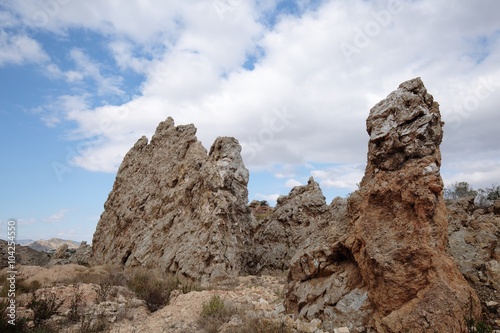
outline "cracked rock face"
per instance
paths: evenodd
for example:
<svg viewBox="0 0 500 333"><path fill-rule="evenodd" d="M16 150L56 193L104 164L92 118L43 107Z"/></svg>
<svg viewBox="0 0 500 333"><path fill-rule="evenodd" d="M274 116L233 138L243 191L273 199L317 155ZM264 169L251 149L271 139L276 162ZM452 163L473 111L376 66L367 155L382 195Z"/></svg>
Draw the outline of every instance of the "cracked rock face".
<svg viewBox="0 0 500 333"><path fill-rule="evenodd" d="M311 177L306 185L294 187L287 196L280 196L272 213L263 220L257 222L253 232L254 248L248 261L249 273L254 274L259 274L263 272L282 271L288 269L290 259L294 256L298 249L321 241L324 237L324 230L328 225L328 206L318 183Z"/></svg>
<svg viewBox="0 0 500 333"><path fill-rule="evenodd" d="M441 157L439 147L443 134L439 106L427 92L419 77L403 83L385 99L373 107L367 120L367 130L369 135L368 162L360 188L348 199L348 227L332 220L332 229L341 229L329 243L297 253L291 261L286 294L286 307L304 318L318 316L335 323L344 322L354 332L442 332L460 331L463 318L480 315L479 302L475 292L467 283L446 251L448 242L448 224L444 200L442 195L443 183L440 174Z"/></svg>
<svg viewBox="0 0 500 333"><path fill-rule="evenodd" d="M195 125L175 126L172 117L160 123L149 144L146 137L142 137L126 155L118 171L113 188L107 200L93 239L93 262L100 264L117 264L127 267L142 266L194 280L211 281L238 274L242 269L242 253L247 245L250 216L247 205L248 199L247 185L249 176L240 155L241 147L236 139L227 137L218 137L208 153L195 136L196 130Z"/></svg>
<svg viewBox="0 0 500 333"><path fill-rule="evenodd" d="M440 119L439 106L427 92L419 77L401 84L398 89L371 109L367 122L367 129L370 136L367 167L360 189L349 205L349 215L353 230L346 243L359 267L361 275L368 286L368 295L375 308L374 325L379 332L399 332L405 329L412 331L422 330L426 332L459 330L460 319L478 311L478 299L446 252L448 237L446 209L442 193L443 184L439 171L441 160L439 146L442 139L442 123Z"/></svg>

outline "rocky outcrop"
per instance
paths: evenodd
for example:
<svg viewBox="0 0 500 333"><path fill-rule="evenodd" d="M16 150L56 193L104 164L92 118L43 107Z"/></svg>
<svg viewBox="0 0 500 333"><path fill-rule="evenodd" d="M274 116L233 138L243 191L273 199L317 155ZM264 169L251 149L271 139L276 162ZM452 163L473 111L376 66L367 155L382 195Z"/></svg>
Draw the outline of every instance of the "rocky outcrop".
<svg viewBox="0 0 500 333"><path fill-rule="evenodd" d="M252 233L253 235L254 249L251 253L252 258L248 262L248 269L251 274L274 271L282 271L288 269L289 262L299 248L307 247L314 243L322 243L324 231L328 224L326 216L328 212L328 207L318 183L311 177L307 185L294 187L287 196L280 196L277 200L277 204L273 211L264 219L257 224Z"/></svg>
<svg viewBox="0 0 500 333"><path fill-rule="evenodd" d="M44 266L50 261L51 255L47 253L34 250L27 246L23 246L18 244L15 247L15 251L16 265L31 265ZM8 245L7 241L0 239L0 257L5 259L0 260L0 269L8 266L8 263L7 259L10 255L9 254L12 250Z"/></svg>
<svg viewBox="0 0 500 333"><path fill-rule="evenodd" d="M489 319L491 324L496 320L500 320L500 307L496 306L492 307L492 303L500 304L500 212L494 208L500 206L500 200L496 200L490 207L482 208L475 205L474 197L457 199L447 202L449 226L449 247L448 251L454 259L463 275L478 294L482 304L483 314Z"/></svg>
<svg viewBox="0 0 500 333"><path fill-rule="evenodd" d="M113 188L107 200L93 239L93 259L96 263L119 264L128 267L143 266L195 280L211 281L231 275L237 275L242 269L242 254L248 247L249 231L251 219L247 205L248 197L247 186L249 175L240 156L241 147L236 139L227 137L218 137L208 153L195 136L196 130L195 125L175 126L172 117L160 123L150 143L146 137L142 137L126 155L118 171Z"/></svg>
<svg viewBox="0 0 500 333"><path fill-rule="evenodd" d="M89 266L92 249L90 245L88 245L86 241L82 241L78 248L69 248L68 244L64 244L59 247L53 255L49 263L47 264L48 266L59 265L76 264L85 266Z"/></svg>
<svg viewBox="0 0 500 333"><path fill-rule="evenodd" d="M333 321L343 318L354 332L362 332L371 328L379 332L401 332L406 330L414 332L459 331L464 317L479 315L478 299L473 289L468 285L450 256L446 253L448 225L444 200L442 195L443 185L439 172L441 161L439 146L442 139L442 125L438 105L427 92L421 80L417 78L403 83L385 99L373 107L367 120L367 131L370 136L366 171L359 190L350 197L348 205L349 224L344 235L340 232L327 244L296 255L292 261L287 289L287 307L303 317L310 315L328 317ZM361 311L362 324L353 310Z"/></svg>
<svg viewBox="0 0 500 333"><path fill-rule="evenodd" d="M443 184L439 171L441 160L439 147L443 133L438 104L426 90L421 80L417 78L403 83L385 99L371 109L367 122L367 130L370 136L367 167L358 193L350 203L349 212L353 230L346 243L358 265L363 279L368 284L368 296L375 306L374 325L379 332L399 332L405 329L412 331L422 330L430 332L460 330L461 319L473 313L479 315L478 299L446 252L448 225L445 205L442 193Z"/></svg>

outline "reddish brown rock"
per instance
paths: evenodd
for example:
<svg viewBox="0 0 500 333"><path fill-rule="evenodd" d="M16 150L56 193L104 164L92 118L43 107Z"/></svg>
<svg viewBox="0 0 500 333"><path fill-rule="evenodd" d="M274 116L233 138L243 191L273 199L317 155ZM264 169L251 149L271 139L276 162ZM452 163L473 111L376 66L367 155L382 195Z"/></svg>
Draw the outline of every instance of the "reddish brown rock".
<svg viewBox="0 0 500 333"><path fill-rule="evenodd" d="M455 264L446 252L448 236L448 224L445 204L442 194L443 185L439 170L441 164L440 145L443 133L438 104L426 90L419 77L403 83L384 100L373 107L367 120L367 129L370 136L367 167L359 191L349 205L349 214L353 230L346 243L359 267L361 275L368 287L368 295L375 308L374 325L378 332L400 332L406 330L424 332L447 331L458 331L464 317L479 314L478 299L473 289L468 285Z"/></svg>
<svg viewBox="0 0 500 333"><path fill-rule="evenodd" d="M478 298L446 251L448 244L448 219L442 194L443 184L440 174L441 157L439 147L443 134L439 106L427 92L419 77L403 83L385 99L373 107L367 120L367 129L370 136L366 171L359 190L352 194L348 201L348 222L331 219L325 233L329 242L299 251L291 261L286 290L286 306L298 316L307 318L320 317L326 322L345 325L353 332L461 332L464 317L479 316L480 310Z"/></svg>

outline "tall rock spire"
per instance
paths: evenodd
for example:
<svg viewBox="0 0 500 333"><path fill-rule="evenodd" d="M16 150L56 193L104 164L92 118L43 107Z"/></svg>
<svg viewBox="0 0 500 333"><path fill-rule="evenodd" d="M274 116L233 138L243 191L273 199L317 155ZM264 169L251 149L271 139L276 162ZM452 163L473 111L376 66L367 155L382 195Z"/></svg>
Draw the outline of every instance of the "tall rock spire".
<svg viewBox="0 0 500 333"><path fill-rule="evenodd" d="M371 109L367 122L367 131L370 136L368 150L368 164L359 190L349 205L349 213L352 231L346 243L359 267L361 275L367 285L369 298L374 305L374 323L378 332L422 331L426 332L443 331L458 331L463 318L480 310L477 297L446 252L448 225L445 205L442 193L443 183L440 174L441 156L439 148L443 135L439 105L427 91L419 77L403 83L385 99Z"/></svg>

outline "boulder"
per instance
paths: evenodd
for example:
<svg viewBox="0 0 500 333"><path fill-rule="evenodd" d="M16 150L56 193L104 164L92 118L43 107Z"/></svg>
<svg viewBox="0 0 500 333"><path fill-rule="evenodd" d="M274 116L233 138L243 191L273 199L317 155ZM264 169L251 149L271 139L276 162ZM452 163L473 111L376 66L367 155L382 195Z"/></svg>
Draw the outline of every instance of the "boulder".
<svg viewBox="0 0 500 333"><path fill-rule="evenodd" d="M149 144L146 136L139 139L126 155L117 173L113 188L106 202L92 242L92 261L99 264L118 264L127 267L142 266L188 279L206 282L237 275L242 271L242 254L248 246L251 217L247 206L248 196L247 186L249 174L241 158L241 147L236 139L228 137L218 137L208 153L195 136L196 129L193 125L175 126L171 117L161 122Z"/></svg>

